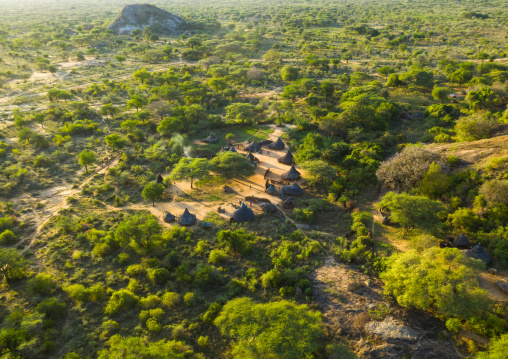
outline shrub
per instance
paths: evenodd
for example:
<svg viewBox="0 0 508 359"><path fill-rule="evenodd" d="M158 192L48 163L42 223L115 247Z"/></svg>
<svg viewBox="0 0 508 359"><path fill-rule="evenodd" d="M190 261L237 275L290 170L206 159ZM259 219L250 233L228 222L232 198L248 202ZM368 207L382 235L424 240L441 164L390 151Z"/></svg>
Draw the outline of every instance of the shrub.
<svg viewBox="0 0 508 359"><path fill-rule="evenodd" d="M169 308L171 308L177 305L181 302L182 299L180 295L174 292L166 292L162 297L162 303Z"/></svg>
<svg viewBox="0 0 508 359"><path fill-rule="evenodd" d="M155 318L151 318L147 320L146 325L148 330L152 332L160 332L162 328L162 326Z"/></svg>
<svg viewBox="0 0 508 359"><path fill-rule="evenodd" d="M450 331L456 333L457 333L462 329L462 325L460 320L456 318L451 318L446 321L446 328Z"/></svg>
<svg viewBox="0 0 508 359"><path fill-rule="evenodd" d="M210 252L209 256L209 260L208 258L209 263L214 264L218 264L223 262L228 259L228 255L224 250L220 249L214 249Z"/></svg>
<svg viewBox="0 0 508 359"><path fill-rule="evenodd" d="M139 297L135 295L131 292L125 289L123 289L113 293L106 306L104 310L106 314L113 315L121 309L128 309L132 308L137 305L139 301Z"/></svg>
<svg viewBox="0 0 508 359"><path fill-rule="evenodd" d="M208 336L200 336L197 341L197 344L200 346L208 346L209 342L209 340Z"/></svg>
<svg viewBox="0 0 508 359"><path fill-rule="evenodd" d="M35 311L46 315L47 318L56 319L64 314L65 307L65 303L62 303L57 300L57 298L50 298L43 301L36 306Z"/></svg>
<svg viewBox="0 0 508 359"><path fill-rule="evenodd" d="M145 298L142 298L140 299L140 303L144 308L149 309L157 308L160 304L161 302L161 298L160 298L156 295L149 295Z"/></svg>
<svg viewBox="0 0 508 359"><path fill-rule="evenodd" d="M486 182L480 187L479 194L482 195L489 205L508 205L508 180L492 180Z"/></svg>
<svg viewBox="0 0 508 359"><path fill-rule="evenodd" d="M190 306L194 304L196 300L194 293L190 292L187 292L184 296L184 300L185 304L189 305Z"/></svg>
<svg viewBox="0 0 508 359"><path fill-rule="evenodd" d="M490 113L486 112L479 112L472 115L468 117L462 118L457 121L455 126L455 130L457 134L457 139L460 141L473 141L482 139L490 137L491 133L493 129L496 124L496 120L492 117Z"/></svg>
<svg viewBox="0 0 508 359"><path fill-rule="evenodd" d="M11 230L7 229L5 231L0 234L0 244L3 245L11 245L17 242L18 240L17 236L11 231Z"/></svg>
<svg viewBox="0 0 508 359"><path fill-rule="evenodd" d="M33 294L44 295L49 295L53 290L55 286L55 281L51 274L39 273L33 278L28 281L28 287L29 291Z"/></svg>
<svg viewBox="0 0 508 359"><path fill-rule="evenodd" d="M165 283L169 276L169 272L167 269L163 268L158 268L154 269L148 269L147 271L147 275L151 282L155 285L160 285Z"/></svg>
<svg viewBox="0 0 508 359"><path fill-rule="evenodd" d="M490 342L489 347L487 351L478 353L477 359L502 359L506 358L506 353L508 353L508 334L503 334L498 338L494 339Z"/></svg>

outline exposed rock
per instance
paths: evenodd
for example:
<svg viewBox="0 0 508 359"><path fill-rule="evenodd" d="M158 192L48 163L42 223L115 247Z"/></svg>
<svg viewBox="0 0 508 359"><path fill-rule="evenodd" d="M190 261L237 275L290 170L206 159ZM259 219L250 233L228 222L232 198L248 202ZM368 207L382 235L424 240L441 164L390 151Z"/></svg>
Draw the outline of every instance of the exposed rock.
<svg viewBox="0 0 508 359"><path fill-rule="evenodd" d="M403 325L392 317L388 316L385 320L381 322L377 322L373 321L369 323L365 326L366 331L370 334L377 335L381 337L385 341L393 343L405 342L410 343L415 343L418 339L419 335L416 331Z"/></svg>
<svg viewBox="0 0 508 359"><path fill-rule="evenodd" d="M155 32L164 33L171 33L181 25L184 21L182 18L165 10L159 9L158 7L148 4L134 4L125 6L109 26L108 29L112 30L116 33L126 33L130 34L134 29L143 29L148 26L151 26Z"/></svg>
<svg viewBox="0 0 508 359"><path fill-rule="evenodd" d="M496 284L503 292L508 293L508 280L499 280L501 281L497 281Z"/></svg>

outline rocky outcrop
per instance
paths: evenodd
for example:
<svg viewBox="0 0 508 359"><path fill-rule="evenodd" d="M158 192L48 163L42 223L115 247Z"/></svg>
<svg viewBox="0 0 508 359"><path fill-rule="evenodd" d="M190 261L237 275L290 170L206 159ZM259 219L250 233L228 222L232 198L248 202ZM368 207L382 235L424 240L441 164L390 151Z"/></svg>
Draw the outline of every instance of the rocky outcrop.
<svg viewBox="0 0 508 359"><path fill-rule="evenodd" d="M129 34L136 29L143 29L148 26L151 26L153 32L162 33L170 33L176 30L184 21L182 18L165 10L160 9L155 6L147 4L134 4L125 6L109 26L108 29L112 30L116 33L125 33Z"/></svg>

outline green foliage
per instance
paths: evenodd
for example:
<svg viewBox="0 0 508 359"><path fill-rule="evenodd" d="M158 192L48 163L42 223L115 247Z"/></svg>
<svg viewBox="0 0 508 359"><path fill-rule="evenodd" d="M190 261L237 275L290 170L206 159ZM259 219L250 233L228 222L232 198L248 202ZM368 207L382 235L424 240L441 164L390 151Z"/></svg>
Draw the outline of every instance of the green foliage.
<svg viewBox="0 0 508 359"><path fill-rule="evenodd" d="M457 139L461 141L473 141L482 139L490 137L491 133L497 121L488 113L483 112L479 112L473 114L468 117L464 117L457 121L455 126L455 130L457 134Z"/></svg>
<svg viewBox="0 0 508 359"><path fill-rule="evenodd" d="M27 286L30 292L35 295L49 295L55 290L56 282L52 275L44 273L39 273L28 281Z"/></svg>
<svg viewBox="0 0 508 359"><path fill-rule="evenodd" d="M447 248L442 249L434 247L426 250L422 253L411 251L401 254L396 254L389 259L388 268L381 276L385 284L385 293L394 296L398 303L405 307L412 307L424 310L434 310L442 316L449 317L467 318L482 313L489 301L486 291L480 288L477 279L479 272L485 267L480 261L472 260L467 257L457 249Z"/></svg>
<svg viewBox="0 0 508 359"><path fill-rule="evenodd" d="M446 210L442 202L431 200L426 197L420 196L413 196L405 193L399 194L392 192L388 192L383 198L379 205L382 208L388 208L391 212L391 220L395 223L397 223L406 228L415 227L427 230L434 230L440 227L440 221L438 215L441 212Z"/></svg>
<svg viewBox="0 0 508 359"><path fill-rule="evenodd" d="M309 310L306 305L298 305L285 301L274 302L265 304L257 304L248 298L239 298L226 303L219 316L215 319L214 324L220 328L221 332L235 340L232 352L234 358L278 357L307 358L317 347L316 339L322 334L321 323L321 316L319 312Z"/></svg>
<svg viewBox="0 0 508 359"><path fill-rule="evenodd" d="M18 238L11 230L7 229L0 233L0 244L3 245L11 245L17 242L18 240Z"/></svg>
<svg viewBox="0 0 508 359"><path fill-rule="evenodd" d="M486 182L480 187L479 192L487 202L491 206L499 205L503 205L508 206L508 180L491 180Z"/></svg>
<svg viewBox="0 0 508 359"><path fill-rule="evenodd" d="M114 358L135 359L139 358L156 359L166 359L193 358L191 347L179 341L171 340L173 341L163 340L152 342L139 337L123 337L119 335L115 335L108 340L109 349L105 349L98 352L98 359L109 359Z"/></svg>
<svg viewBox="0 0 508 359"><path fill-rule="evenodd" d="M147 200L152 200L154 207L155 200L161 198L165 190L165 189L164 185L159 183L154 182L150 182L145 185L145 186L142 191L142 197Z"/></svg>
<svg viewBox="0 0 508 359"><path fill-rule="evenodd" d="M186 157L180 159L178 163L173 169L170 176L171 180L191 180L191 189L193 186L193 181L196 179L200 179L209 173L209 163L207 159L201 158L184 158Z"/></svg>
<svg viewBox="0 0 508 359"><path fill-rule="evenodd" d="M251 164L249 159L238 153L227 151L220 153L210 161L210 170L220 175L229 178L248 176L254 173L254 166Z"/></svg>
<svg viewBox="0 0 508 359"><path fill-rule="evenodd" d="M132 308L137 305L139 301L139 297L135 295L130 291L125 289L121 289L113 293L104 309L104 312L109 315L115 314L120 310L124 309L127 310Z"/></svg>
<svg viewBox="0 0 508 359"><path fill-rule="evenodd" d="M477 358L480 359L501 359L505 358L506 354L508 351L508 334L504 334L498 338L494 339L490 342L489 347L487 351L478 353Z"/></svg>
<svg viewBox="0 0 508 359"><path fill-rule="evenodd" d="M36 306L35 311L40 313L45 314L46 318L55 319L61 317L64 313L65 307L65 303L59 302L57 298L50 298L41 302Z"/></svg>
<svg viewBox="0 0 508 359"><path fill-rule="evenodd" d="M0 248L0 272L4 278L8 281L22 278L25 276L26 272L29 262L24 258L21 255L17 250L11 249L4 249Z"/></svg>
<svg viewBox="0 0 508 359"><path fill-rule="evenodd" d="M78 156L79 162L79 164L85 167L86 172L88 172L88 166L94 163L96 159L95 153L91 151L87 150L80 152Z"/></svg>

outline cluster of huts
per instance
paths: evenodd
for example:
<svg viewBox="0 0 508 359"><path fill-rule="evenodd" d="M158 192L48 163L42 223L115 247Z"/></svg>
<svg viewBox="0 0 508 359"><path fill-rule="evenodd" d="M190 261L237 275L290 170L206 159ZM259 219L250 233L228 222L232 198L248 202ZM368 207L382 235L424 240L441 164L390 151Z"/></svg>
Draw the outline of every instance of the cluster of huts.
<svg viewBox="0 0 508 359"><path fill-rule="evenodd" d="M179 217L177 217L170 213L166 212L163 218L165 222L169 223L177 221L180 225L185 226L193 226L196 222L196 215L191 213L186 207L184 211ZM243 222L247 222L253 219L254 215L253 210L245 205L245 202L234 211L230 221ZM207 223L206 221L201 223Z"/></svg>
<svg viewBox="0 0 508 359"><path fill-rule="evenodd" d="M491 255L484 250L481 244L477 244L477 245L473 247L469 239L468 239L463 232L462 234L454 238L448 238L447 240L440 243L441 248L451 247L460 249L465 251L465 255L471 258L480 260L487 265L492 261Z"/></svg>

